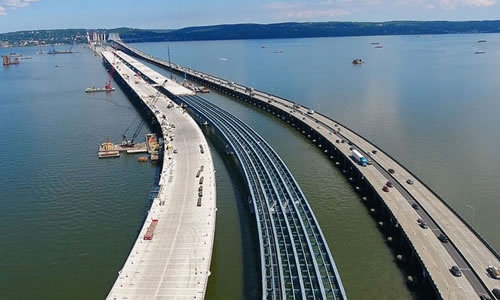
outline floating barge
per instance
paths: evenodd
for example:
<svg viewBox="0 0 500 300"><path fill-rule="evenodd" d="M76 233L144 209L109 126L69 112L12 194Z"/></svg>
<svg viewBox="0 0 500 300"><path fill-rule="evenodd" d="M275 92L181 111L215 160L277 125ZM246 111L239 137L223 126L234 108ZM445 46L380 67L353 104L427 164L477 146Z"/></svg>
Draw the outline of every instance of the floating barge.
<svg viewBox="0 0 500 300"><path fill-rule="evenodd" d="M108 92L113 91L116 89L114 88L97 88L94 87L90 88L86 88L85 91L86 93L101 92Z"/></svg>
<svg viewBox="0 0 500 300"><path fill-rule="evenodd" d="M119 157L121 152L126 152L127 154L144 153L148 152L147 148L146 143L140 143L134 144L130 146L121 144L112 144L108 138L106 142L100 145L98 153L98 157L101 158Z"/></svg>

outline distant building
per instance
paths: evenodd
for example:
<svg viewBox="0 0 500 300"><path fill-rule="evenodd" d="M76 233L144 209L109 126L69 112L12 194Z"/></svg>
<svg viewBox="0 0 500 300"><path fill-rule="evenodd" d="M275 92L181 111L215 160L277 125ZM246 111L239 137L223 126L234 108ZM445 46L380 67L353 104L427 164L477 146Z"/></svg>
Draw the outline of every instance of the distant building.
<svg viewBox="0 0 500 300"><path fill-rule="evenodd" d="M106 41L106 34L105 32L89 31L91 32L87 32L87 38L88 42L92 44L96 43L100 43Z"/></svg>

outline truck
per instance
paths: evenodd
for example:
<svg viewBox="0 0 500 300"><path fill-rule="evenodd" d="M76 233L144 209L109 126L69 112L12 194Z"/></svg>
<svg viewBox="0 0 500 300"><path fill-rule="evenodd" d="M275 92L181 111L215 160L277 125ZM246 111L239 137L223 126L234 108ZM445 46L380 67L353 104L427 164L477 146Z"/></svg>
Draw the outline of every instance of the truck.
<svg viewBox="0 0 500 300"><path fill-rule="evenodd" d="M355 149L352 150L352 155L355 161L357 162L364 167L367 165L367 161L365 157Z"/></svg>

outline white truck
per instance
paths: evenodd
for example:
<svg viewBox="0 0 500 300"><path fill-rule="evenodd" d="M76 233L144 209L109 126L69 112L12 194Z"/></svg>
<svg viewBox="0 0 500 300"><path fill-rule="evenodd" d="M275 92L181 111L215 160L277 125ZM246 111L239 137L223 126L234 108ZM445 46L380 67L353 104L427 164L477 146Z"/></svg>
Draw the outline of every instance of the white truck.
<svg viewBox="0 0 500 300"><path fill-rule="evenodd" d="M355 161L359 163L361 165L365 167L367 165L367 161L365 157L355 149L352 150L352 155Z"/></svg>

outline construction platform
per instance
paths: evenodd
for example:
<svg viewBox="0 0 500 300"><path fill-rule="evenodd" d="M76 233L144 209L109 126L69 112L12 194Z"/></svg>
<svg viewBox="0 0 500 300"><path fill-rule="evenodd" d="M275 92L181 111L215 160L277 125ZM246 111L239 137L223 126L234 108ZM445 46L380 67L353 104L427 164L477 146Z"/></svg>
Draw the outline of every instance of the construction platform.
<svg viewBox="0 0 500 300"><path fill-rule="evenodd" d="M121 152L126 152L127 154L146 153L148 152L148 149L146 143L137 143L130 146L126 146L121 144L114 144L108 141L99 146L98 157L100 158L119 157Z"/></svg>

